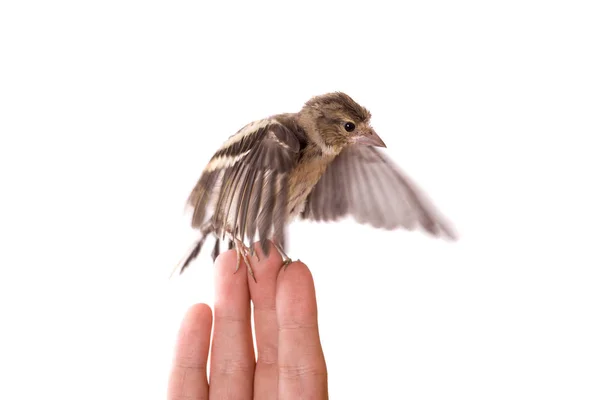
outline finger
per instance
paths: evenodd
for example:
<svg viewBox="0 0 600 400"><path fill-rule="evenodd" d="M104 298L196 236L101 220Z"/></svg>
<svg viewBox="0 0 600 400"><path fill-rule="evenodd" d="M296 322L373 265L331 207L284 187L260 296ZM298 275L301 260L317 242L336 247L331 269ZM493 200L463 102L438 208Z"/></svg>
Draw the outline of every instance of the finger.
<svg viewBox="0 0 600 400"><path fill-rule="evenodd" d="M260 249L260 245L256 244L255 248L260 257L260 263L253 256L253 269L258 282L250 285L250 294L254 309L254 326L256 337L258 355L254 379L254 396L258 399L277 399L277 385L278 375L277 362L278 328L275 299L277 277L282 265L282 260L274 246L270 243L270 250L268 259L263 255Z"/></svg>
<svg viewBox="0 0 600 400"><path fill-rule="evenodd" d="M318 332L316 296L312 276L306 265L300 262L296 262L289 265L286 269L281 271L278 277L276 297L276 306L279 328L278 355L278 366L279 376L278 391L280 399L297 399L301 398L322 399L327 399L327 377L326 366Z"/></svg>
<svg viewBox="0 0 600 400"><path fill-rule="evenodd" d="M252 393L254 369L255 365L250 316L250 306L246 268L243 262L238 272L234 273L237 259L235 250L230 250L221 254L216 260L215 277L214 329L211 358L209 394L211 398L221 398L252 399Z"/></svg>
<svg viewBox="0 0 600 400"><path fill-rule="evenodd" d="M175 356L169 379L168 398L172 400L179 399L201 400L208 399L208 384L206 370L209 349L212 319L211 309L205 304L196 304L189 309L182 323L178 336L175 352Z"/></svg>

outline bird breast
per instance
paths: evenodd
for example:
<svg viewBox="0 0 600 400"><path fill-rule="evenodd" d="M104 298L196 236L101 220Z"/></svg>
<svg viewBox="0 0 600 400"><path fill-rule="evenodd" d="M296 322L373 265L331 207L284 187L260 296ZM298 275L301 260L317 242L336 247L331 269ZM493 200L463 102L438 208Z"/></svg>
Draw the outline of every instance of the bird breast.
<svg viewBox="0 0 600 400"><path fill-rule="evenodd" d="M306 200L310 193L324 173L329 164L333 161L333 156L323 156L307 161L302 162L290 173L289 188L288 215L288 222L291 222L297 215L303 211Z"/></svg>

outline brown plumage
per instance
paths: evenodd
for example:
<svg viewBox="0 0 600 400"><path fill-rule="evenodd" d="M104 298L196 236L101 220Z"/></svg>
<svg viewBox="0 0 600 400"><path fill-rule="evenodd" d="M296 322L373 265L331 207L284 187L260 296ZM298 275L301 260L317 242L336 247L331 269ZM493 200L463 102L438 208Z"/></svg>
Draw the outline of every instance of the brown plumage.
<svg viewBox="0 0 600 400"><path fill-rule="evenodd" d="M287 264L291 261L285 254L285 228L296 217L319 221L334 221L350 215L358 222L386 229L404 228L411 230L419 226L432 235L454 239L456 234L413 182L377 148L386 146L370 125L371 113L344 93L336 92L314 97L308 101L298 113L276 115L248 124L228 139L210 160L187 201L193 209L192 226L200 230L200 238L179 266L181 273L199 253L207 236L212 233L216 238L212 254L214 260L220 252L220 241L228 239L228 248L236 248L238 256L238 268L243 257L253 277L248 258L253 249L250 245L258 239L265 255L269 252L268 239L273 242Z"/></svg>

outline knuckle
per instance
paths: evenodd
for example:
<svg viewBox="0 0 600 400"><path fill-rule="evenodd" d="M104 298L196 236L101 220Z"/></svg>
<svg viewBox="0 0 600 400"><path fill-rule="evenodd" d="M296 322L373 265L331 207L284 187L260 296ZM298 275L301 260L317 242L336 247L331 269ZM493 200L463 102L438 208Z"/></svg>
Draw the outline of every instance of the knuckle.
<svg viewBox="0 0 600 400"><path fill-rule="evenodd" d="M327 374L325 368L315 365L279 365L279 371L280 377L286 379L297 379L306 377L325 376L326 378Z"/></svg>
<svg viewBox="0 0 600 400"><path fill-rule="evenodd" d="M241 373L245 374L253 372L255 367L254 362L238 359L225 359L218 362L214 369L213 373L223 376L228 376L237 375Z"/></svg>
<svg viewBox="0 0 600 400"><path fill-rule="evenodd" d="M258 363L269 365L273 365L277 364L278 358L278 352L276 346L265 346L258 352Z"/></svg>
<svg viewBox="0 0 600 400"><path fill-rule="evenodd" d="M175 360L173 367L176 369L183 371L206 372L206 364L198 361L193 357L180 357L176 362Z"/></svg>

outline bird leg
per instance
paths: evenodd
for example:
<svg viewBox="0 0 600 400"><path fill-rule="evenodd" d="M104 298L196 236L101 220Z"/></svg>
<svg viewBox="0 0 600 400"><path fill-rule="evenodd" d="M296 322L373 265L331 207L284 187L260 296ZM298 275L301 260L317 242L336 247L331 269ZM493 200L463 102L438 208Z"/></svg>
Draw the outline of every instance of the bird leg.
<svg viewBox="0 0 600 400"><path fill-rule="evenodd" d="M273 242L273 243L275 247L281 256L283 261L283 265L282 266L284 269L285 270L289 264L293 263L292 262L291 258L287 256L287 255L283 249L279 244L274 241Z"/></svg>
<svg viewBox="0 0 600 400"><path fill-rule="evenodd" d="M259 262L261 261L260 258L258 251L257 253L255 247L256 247L256 243L251 243L251 244L249 247L250 256L252 257L256 257Z"/></svg>
<svg viewBox="0 0 600 400"><path fill-rule="evenodd" d="M235 245L237 257L236 269L235 269L234 273L238 272L241 262L242 257L248 269L249 276L250 275L256 283L256 279L249 260L248 256L250 251L246 245L239 239L235 238L233 241Z"/></svg>

